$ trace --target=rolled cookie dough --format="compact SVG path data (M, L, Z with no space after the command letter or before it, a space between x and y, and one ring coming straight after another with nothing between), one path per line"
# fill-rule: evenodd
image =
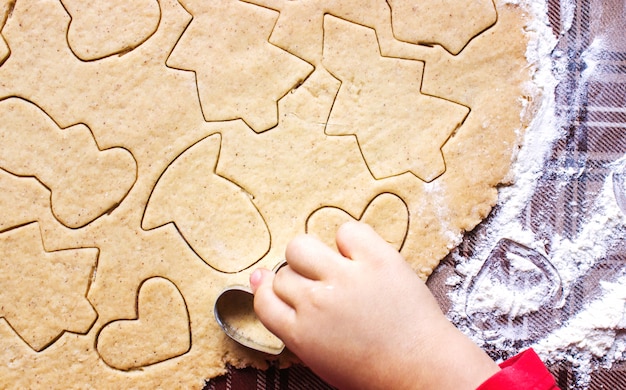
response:
M256 266L271 268L281 260L286 243L297 233L310 232L332 243L333 231L342 220L364 219L399 249L422 279L489 212L497 200L497 186L505 181L530 116L527 109L537 98L531 84L532 68L525 56L530 38L524 30L530 17L524 6L501 0L467 8L468 1L419 1L419 8L406 1L168 0L143 1L144 7L129 7L126 0L109 0L105 6L82 7L68 0L0 1L0 149L9 138L14 146L0 152L0 274L7 283L0 285L0 388L156 388L202 388L205 379L225 373L226 365L266 367L268 356L237 345L220 332L212 311L217 294L229 285L244 284ZM277 358L285 365L294 360L287 352Z

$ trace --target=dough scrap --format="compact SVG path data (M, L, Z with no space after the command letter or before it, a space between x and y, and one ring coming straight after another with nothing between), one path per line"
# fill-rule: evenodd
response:
M241 347L221 332L212 313L217 295L229 285L245 285L255 266L273 268L284 256L284 247L294 235L308 231L331 243L333 227L345 219L365 219L399 249L423 279L462 237L488 214L498 198L496 187L504 181L529 118L520 114L537 98L529 83L533 70L525 58L529 39L524 30L529 15L522 6L496 0L497 22L485 29L475 28L484 15L470 15L448 31L466 43L456 56L439 44L428 46L396 40L391 9L385 0L356 1L288 0L158 1L160 19L153 32L115 35L109 47L96 35L83 43L98 55L85 62L68 39L74 18L59 0L0 2L0 138L0 241L4 242L0 258L12 279L0 294L8 300L43 293L27 278L34 277L56 296L55 313L81 304L80 320L59 323L17 306L0 321L0 388L33 388L38 381L59 388L202 388L206 379L225 373L226 365L267 367L267 355ZM66 255L83 256L65 285L64 272L48 271L52 278L38 276L59 256L67 263ZM407 140L404 128L425 145L395 151L388 134ZM32 277L19 272L14 264L35 257L43 260ZM124 21L141 19L139 14L113 20L112 31L125 31ZM459 16L471 0L458 0L449 9ZM106 6L121 10L130 4L125 0L111 0ZM438 21L427 19L426 33L438 29ZM393 109L377 107L381 98L392 102ZM281 364L291 363L289 354L277 357ZM71 194L60 204L54 193ZM159 338L172 338L169 346L160 345ZM120 52L121 42L134 48Z

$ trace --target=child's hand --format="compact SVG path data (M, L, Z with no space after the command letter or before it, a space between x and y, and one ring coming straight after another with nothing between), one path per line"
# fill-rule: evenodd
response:
M339 254L311 236L304 235L296 238L288 245L286 252L287 265L276 274L266 270L257 270L251 275L250 282L255 295L254 304L256 313L265 326L282 339L288 348L316 373L331 384L340 388L435 389L473 389L500 369L488 356L452 325L441 312L433 296L396 250L387 243L368 226L361 223L347 223L340 228L336 237Z

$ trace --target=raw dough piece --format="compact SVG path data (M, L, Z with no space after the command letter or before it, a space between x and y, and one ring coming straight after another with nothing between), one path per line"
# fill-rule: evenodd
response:
M185 0L181 3L194 15L194 19L177 44L167 64L176 68L194 71L196 74L200 99L206 120L224 120L242 118L254 131L261 132L275 126L277 121L276 102L297 84L301 83L312 70L312 67L301 59L267 42L277 15L266 9L237 1L211 1Z
M493 0L479 0L464 2L464 7L459 7L457 0L425 0L421 1L401 0L389 0L389 5L391 9L394 35L400 40L413 43L432 44L439 44L453 54L457 54L466 46L469 41L494 24L497 19L497 14ZM438 28L432 28L435 22ZM462 29L457 27L463 25Z
M484 31L476 27L486 14L470 15L448 31L468 42L457 56L439 46L427 47L393 39L390 6L383 0L360 1L280 0L237 1L158 0L160 20L154 25L154 2L148 10L152 27L127 35L114 33L113 41L103 44L101 35L88 37L80 44L97 55L85 62L69 37L78 25L69 13L70 1L51 0L0 2L0 109L0 239L7 243L0 252L11 283L1 285L0 306L13 308L0 319L0 388L32 388L41 383L60 388L202 388L205 379L225 373L225 365L267 367L267 356L238 345L221 332L212 313L216 297L228 285L245 285L255 266L273 268L284 256L285 246L294 235L308 231L331 241L331 231L341 218L365 219L392 241L422 278L492 209L528 122L523 112L536 96L530 82L533 69L527 62L526 8L508 1L495 1L497 22ZM56 297L53 312L73 311L81 317L58 323L26 305L11 306L9 302L43 296ZM62 275L55 257L67 255L86 256ZM17 271L17 262L33 258L38 252L39 266L31 274ZM113 19L110 31L124 32L126 20L142 20L142 14ZM458 0L448 7L459 16L472 0ZM129 0L109 0L107 9L129 9ZM440 28L439 21L425 18L426 32ZM277 358L285 365L291 361L287 353ZM44 125L24 128L23 123ZM66 194L61 204L55 196Z
M49 252L44 249L38 225L34 223L0 234L0 317L4 318L21 338L35 351L41 351L56 340L65 331L85 333L92 327L97 315L86 296L96 265L98 254L97 249L70 249L62 251Z
M374 177L378 179L410 172L425 181L430 182L445 172L445 164L441 149L450 136L462 123L469 112L468 108L443 99L425 95L420 92L424 64L419 61L381 57L374 31L331 17L326 17L323 65L340 80L344 80L335 100L326 129L328 135L338 135L355 134L364 157ZM345 47L352 46L354 50L346 51Z
M0 169L0 209L2 212L0 215L0 232L35 221L43 214L50 210L50 193L34 178L30 178L18 177Z
M336 249L335 237L335 233L339 227L344 223L353 220L358 220L370 225L388 242L398 250L402 248L408 231L409 217L407 206L402 199L393 194L387 193L383 193L374 198L367 206L361 215L356 218L350 215L341 209L334 207L325 207L315 211L307 220L306 227L307 233L316 235L326 244Z
M1 33L7 18L11 10L11 7L15 4L10 0L3 0L0 3L0 32ZM10 54L10 50L4 39L1 34L0 35L0 66L6 59Z
M118 205L128 192L135 181L135 162L128 152L120 148L103 151L98 149L88 128L83 125L78 125L62 130L49 118L35 106L23 100L14 98L0 101L0 117L4 118L0 126L0 137L2 144L0 151L0 167L16 175L34 176L51 191L51 209L60 222L71 228L79 228L91 222Z
M117 320L104 326L98 337L97 348L104 361L112 367L122 370L129 370L154 364L186 353L191 348L191 339L189 329L189 317L184 300L175 286L167 280L162 278L151 278L142 284L139 291L137 305L137 317L132 320Z
M213 135L194 145L170 165L158 182L149 200L142 225L144 229L152 229L163 225L172 221L190 246L207 264L221 272L238 272L249 267L263 257L269 249L270 243L269 231L261 215L243 189L214 174L221 144L219 135ZM241 236L257 238L242 246Z
M324 37L324 16L328 14L347 20L353 23L372 28L376 30L379 38L382 42L393 44L394 39L391 27L391 16L389 7L385 0L360 0L359 7L355 7L355 2L351 0L336 0L332 1L320 0L245 0L245 1L278 10L280 14L270 38L270 42L318 66L321 56Z
M157 0L138 0L123 2L113 2L105 0L61 0L72 19L68 33L68 43L73 52L81 59L86 61L99 59L114 54L123 54L135 48L148 39L156 30L160 20L160 9Z

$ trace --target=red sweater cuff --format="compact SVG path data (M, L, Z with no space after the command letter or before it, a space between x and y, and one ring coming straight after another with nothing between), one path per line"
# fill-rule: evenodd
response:
M553 377L538 356L531 348L507 360L499 365L501 370L490 378L477 388L477 390L559 390Z

